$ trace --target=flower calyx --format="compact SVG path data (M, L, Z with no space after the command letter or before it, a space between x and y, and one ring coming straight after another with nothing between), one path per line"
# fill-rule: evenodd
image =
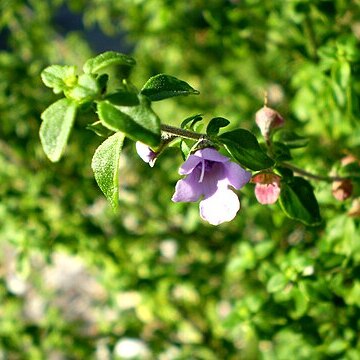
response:
M280 196L280 187L281 177L272 172L265 171L267 172L262 172L258 173L252 177L251 182L255 184L255 190L254 190L257 201L261 204L265 205L270 204L274 204Z

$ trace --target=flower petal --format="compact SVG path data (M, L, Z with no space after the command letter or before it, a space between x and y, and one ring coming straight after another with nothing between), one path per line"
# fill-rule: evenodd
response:
M179 169L179 174L183 175L190 174L201 161L201 158L195 155L190 155L187 160L183 163Z
M233 220L237 213L240 208L240 204L239 200L237 196L234 192L227 188L222 187L211 196L205 199L200 202L200 214L201 218L207 221L212 225L216 225Z
M212 148L206 148L198 150L197 150L194 155L201 158L212 161L217 162L228 162L229 160L229 158L219 153L216 149Z
M156 160L157 154L157 153L152 150L149 146L141 142L137 141L135 145L136 146L136 150L138 154L143 161L147 163L149 163L150 166L153 167Z
M265 184L257 183L255 186L255 194L257 201L261 204L272 204L276 202L280 194L280 188L276 182L272 183L274 184Z
M241 166L233 162L229 161L228 163L224 164L227 179L230 185L234 187L234 188L238 190L241 188L250 181L251 175L252 174L241 167Z
M190 174L185 178L178 181L175 188L175 192L172 198L172 201L177 202L192 202L197 201L202 194L203 184L198 182L199 172L196 170Z

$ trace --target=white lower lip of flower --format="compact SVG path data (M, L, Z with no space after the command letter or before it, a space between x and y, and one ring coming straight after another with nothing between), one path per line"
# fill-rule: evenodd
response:
M205 172L205 160L202 160L201 163L201 173L199 181L200 184L203 180Z

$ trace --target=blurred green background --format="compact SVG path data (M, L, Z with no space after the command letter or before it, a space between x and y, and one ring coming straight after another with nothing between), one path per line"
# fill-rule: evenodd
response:
M310 138L309 147L294 152L294 162L305 169L325 175L339 166L340 159L349 152L359 156L360 140L359 112L360 98L360 4L358 0L309 1L211 0L176 1L166 0L0 0L0 254L0 359L237 359L360 359L360 242L359 219L348 215L352 199L340 203L331 198L331 184L313 182L324 220L320 227L310 228L286 218L276 204L266 208L256 203L252 185L245 186L240 195L242 209L233 222L214 227L201 221L197 204L175 204L170 201L182 159L179 151L170 148L151 169L138 158L130 141L125 144L120 167L120 211L113 214L94 181L90 166L92 154L102 140L84 127L97 119L92 114L83 112L77 122L64 158L57 164L50 163L42 151L38 135L41 112L57 97L41 83L40 72L50 64L82 65L88 57L105 50L124 51L138 59L132 82L140 88L151 75L163 72L185 80L201 92L200 96L157 103L155 108L164 123L178 125L187 116L203 112L206 118L225 116L235 125L255 131L254 114L263 104L264 92L268 91L269 103L286 118L286 128Z

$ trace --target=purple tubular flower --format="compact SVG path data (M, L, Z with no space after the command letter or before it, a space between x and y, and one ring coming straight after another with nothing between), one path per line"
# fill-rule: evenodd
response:
M136 150L138 154L144 162L148 163L151 167L153 167L157 158L158 154L152 150L149 146L141 142L137 141L136 144Z
M200 216L211 224L216 225L232 220L240 208L240 203L238 197L228 186L239 189L249 182L251 174L236 163L230 161L228 157L222 155L216 150L212 148L205 148L197 151L186 160L179 170L179 174L187 176L177 182L172 201L177 202L192 202L196 201L202 196L204 197L200 202Z

